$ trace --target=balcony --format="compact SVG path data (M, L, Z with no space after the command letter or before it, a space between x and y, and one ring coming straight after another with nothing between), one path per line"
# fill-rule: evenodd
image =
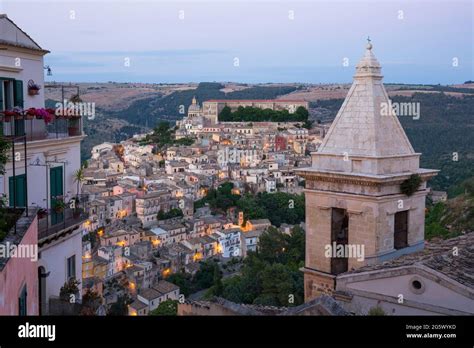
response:
M72 117L57 117L53 115L47 118L40 118L24 115L7 116L0 114L0 128L3 132L3 136L12 138L26 135L27 142L52 139L61 139L83 135L83 122L82 117L78 116ZM23 139L15 139L15 142L19 142Z
M88 199L86 195L81 195L78 202L74 208L66 207L60 210L56 209L41 210L38 214L38 240L41 242L55 237L64 232L71 232L84 223L89 218Z

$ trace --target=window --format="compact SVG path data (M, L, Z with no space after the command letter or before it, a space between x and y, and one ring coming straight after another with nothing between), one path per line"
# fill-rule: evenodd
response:
M63 188L63 166L57 166L59 167L50 168L50 207L55 207L61 199L64 191ZM51 224L54 225L59 223L63 221L64 215L62 211L53 210L51 214Z
M20 295L18 299L19 301L19 313L17 313L21 316L26 316L27 314L27 288L25 283L20 293Z
M409 287L411 291L412 292L419 295L424 293L425 289L425 285L424 282L421 277L417 276L415 276L411 278L409 282L410 283L410 287Z
M9 110L13 109L14 105L13 88L13 81L11 80L3 80L2 82L3 96L3 110Z
M76 273L75 256L75 254L67 259L67 279L75 278Z
M0 77L0 111L13 109L16 106L23 108L23 81L9 78L4 78ZM2 134L8 135L12 135L12 132L17 135L23 135L25 130L24 125L24 120L14 120L14 128L10 126L5 126L5 129L3 124L0 124Z
M394 216L394 248L398 250L404 248L408 246L408 211L397 212Z

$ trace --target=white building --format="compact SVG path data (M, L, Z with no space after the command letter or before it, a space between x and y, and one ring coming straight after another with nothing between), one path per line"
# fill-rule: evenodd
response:
M86 215L79 209L73 210L62 207L62 202L68 203L77 193L74 172L80 168L80 142L84 138L81 118L57 119L48 112L49 117L35 116L31 119L3 116L0 121L0 130L5 135L10 135L14 145L13 161L7 162L5 175L0 177L0 195L4 194L9 201L9 205L18 207L35 206L45 209L47 213L38 219L38 240L40 255L38 263L40 278L40 314L48 313L49 296L58 296L60 289L71 277L81 279L82 263L82 251L81 234ZM43 56L49 52L41 47L5 15L0 15L1 48L0 53L0 111L12 111L15 107L25 110L31 108L44 109L44 65ZM50 117L55 127L46 128L46 123ZM27 138L26 153L23 144L23 136ZM53 134L48 129L56 129Z
M219 236L218 240L219 244L219 250L221 251L221 255L225 258L234 257L238 257L242 255L242 249L241 232L239 228L235 228L231 229L224 230L215 233Z
M92 159L97 159L102 155L100 154L106 153L112 150L114 145L114 144L105 142L107 143L104 143L94 146L91 151Z

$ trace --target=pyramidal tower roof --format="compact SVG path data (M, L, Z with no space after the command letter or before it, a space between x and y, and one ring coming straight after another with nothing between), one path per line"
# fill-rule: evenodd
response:
M339 111L317 153L325 154L378 157L411 155L415 153L392 107L382 82L381 67L372 50L373 47L369 40L363 57L357 65L353 83L344 102Z

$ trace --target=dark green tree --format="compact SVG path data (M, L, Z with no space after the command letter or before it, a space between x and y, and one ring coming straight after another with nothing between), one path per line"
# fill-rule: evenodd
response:
M128 315L128 305L132 302L130 297L126 294L118 297L116 302L111 305L107 313L107 315L114 316L124 316Z
M149 315L154 316L177 316L178 301L174 300L167 300L163 302L157 307L157 308L149 313Z

